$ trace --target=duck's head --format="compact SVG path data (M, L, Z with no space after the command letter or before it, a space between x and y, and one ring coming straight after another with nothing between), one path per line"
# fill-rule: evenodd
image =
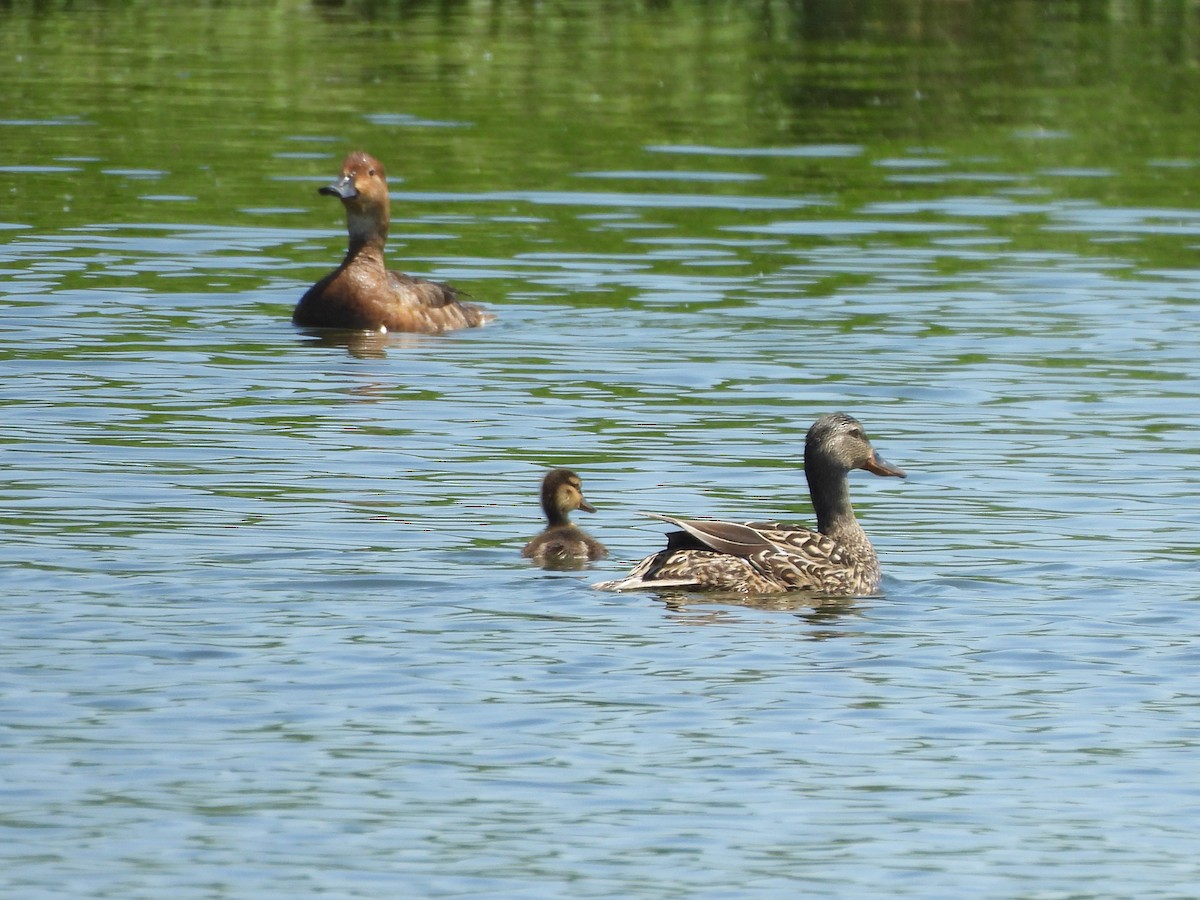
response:
M320 194L338 197L346 208L348 226L352 242L356 237L363 239L373 236L385 237L390 219L390 204L385 172L382 164L372 156L362 151L356 151L349 154L344 161L339 178L331 184L317 189Z
M577 510L593 513L596 509L584 498L580 477L568 469L555 469L547 473L543 481L541 496L542 506L551 525L565 523L570 512Z
M884 460L872 446L860 422L844 412L823 415L812 425L806 436L804 456L806 470L834 468L844 473L854 469L863 469L877 475L905 477L904 471Z

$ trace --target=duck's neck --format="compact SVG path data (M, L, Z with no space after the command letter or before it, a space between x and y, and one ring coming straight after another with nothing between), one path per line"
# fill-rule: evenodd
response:
M388 227L386 223L380 223L376 217L355 209L347 209L347 224L349 235L349 244L347 254L347 260L354 258L363 258L377 260L382 264L384 248L386 241Z
M542 507L548 523L548 527L556 527L570 524L568 512L562 508L557 499L555 490L544 491L541 499Z
M817 529L820 533L833 537L843 537L850 534L859 534L863 531L856 519L850 500L846 471L813 459L805 463L805 471L817 521Z

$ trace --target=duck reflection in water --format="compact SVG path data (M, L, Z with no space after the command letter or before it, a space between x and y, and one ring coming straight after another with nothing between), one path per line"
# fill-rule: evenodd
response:
M734 592L688 592L665 590L656 593L666 614L672 621L691 626L725 625L746 615L747 611L785 614L808 627L801 636L806 640L820 641L863 634L851 623L862 616L863 610L858 597L827 597L810 591L793 591L776 594L750 594Z

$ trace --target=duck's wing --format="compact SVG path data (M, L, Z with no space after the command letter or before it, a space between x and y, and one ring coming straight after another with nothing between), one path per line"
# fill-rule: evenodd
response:
M701 549L736 557L747 564L750 570L765 581L789 588L840 591L849 586L854 576L841 544L831 537L795 524L776 522L731 522L713 519L684 520L658 514L645 514L675 525L682 531L668 536L667 559ZM670 569L670 564L660 566L660 571Z
M594 585L602 590L626 590L675 587L689 589L769 593L790 590L807 590L839 595L858 591L859 571L845 556L845 548L831 537L800 526L777 522L731 522L715 519L686 520L660 514L643 513L649 517L672 524L681 530L667 534L668 548L641 561L626 578Z
M494 320L496 316L477 304L464 300L469 294L451 285L407 275L390 269L388 275L390 285L399 303L397 319L411 318L420 322L422 327L404 327L401 320L400 330L436 332L483 325Z
M646 512L643 515L673 524L705 548L743 558L751 558L758 554L780 552L783 548L757 527L760 523L738 523L715 519L684 520L660 514Z
M388 270L388 279L393 288L406 298L430 308L439 308L454 303L459 299L460 291L451 285L408 275L394 270Z
M827 558L837 550L838 542L831 537L797 524L777 522L746 522L742 526L752 529L771 545L786 554L793 553L816 558Z

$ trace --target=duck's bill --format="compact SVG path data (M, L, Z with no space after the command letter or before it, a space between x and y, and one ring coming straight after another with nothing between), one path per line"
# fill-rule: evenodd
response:
M865 464L864 468L875 475L886 476L906 477L906 473L901 469L889 463L877 454L879 453L874 453L871 459Z
M352 179L348 177L344 177L333 183L319 188L318 193L324 195L334 196L344 199L350 199L356 197L358 193L355 188Z
M583 511L590 513L596 512L595 507L585 500L581 500L578 508Z

